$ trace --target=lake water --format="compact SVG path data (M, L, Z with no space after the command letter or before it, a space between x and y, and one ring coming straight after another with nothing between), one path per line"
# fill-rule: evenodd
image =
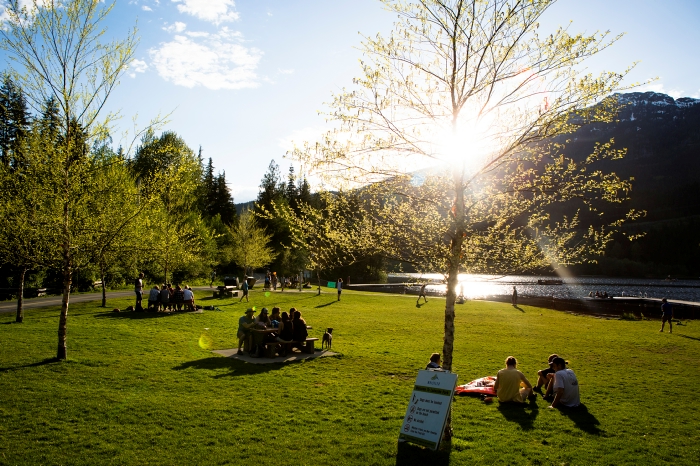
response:
M588 297L590 292L607 292L609 296L638 296L700 302L700 280L671 280L611 278L597 277L564 277L522 276L516 275L503 276L459 274L460 287L467 299L480 299L496 295L511 295L515 285L520 296L545 297L572 299ZM389 282L416 281L426 281L430 284L425 288L432 293L445 293L444 277L439 274L389 274ZM562 279L563 285L538 285L538 279L545 280Z

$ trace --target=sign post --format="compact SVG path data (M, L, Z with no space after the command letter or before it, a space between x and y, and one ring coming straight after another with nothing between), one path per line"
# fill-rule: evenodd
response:
M400 442L406 441L436 450L441 441L458 378L457 374L443 371L420 370L418 374L412 395L401 428L399 438Z

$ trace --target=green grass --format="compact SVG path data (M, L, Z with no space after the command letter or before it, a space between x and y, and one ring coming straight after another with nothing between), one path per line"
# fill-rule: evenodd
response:
M522 306L522 312L504 303L469 302L457 308L454 366L461 383L499 371L507 355L514 355L532 382L552 351L564 356L579 378L584 409L572 414L547 409L545 401L519 408L480 403L478 398L463 397L455 399L453 421L455 437L450 448L436 453L413 446L398 446L396 442L417 371L424 367L431 352L441 350L444 300L434 298L418 309L412 297L344 292L341 303L334 296L288 291L267 296L254 289L250 305L300 309L312 329L309 335L320 337L326 327L334 327L334 349L341 355L291 364L251 365L214 355L209 350L235 347L237 320L247 305L236 300L214 301L223 312L207 311L203 314L162 315L108 312L92 303L70 306L67 362L54 362L59 308L26 311L25 324L13 324L13 315L0 315L0 464L166 464L539 464L699 464L700 455L700 322L675 327L673 335L658 332L658 321L605 320ZM130 298L108 302L110 308L131 305Z

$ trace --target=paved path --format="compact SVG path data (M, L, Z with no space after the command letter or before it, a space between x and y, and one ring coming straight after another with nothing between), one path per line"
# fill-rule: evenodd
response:
M62 296L49 296L45 297L24 299L23 303L23 307L25 311L32 309L53 306L60 306L62 301ZM76 303L94 301L99 301L103 297L101 292L94 293L72 294L70 297L70 303ZM4 301L0 302L0 314L15 313L17 308L17 300L12 301ZM106 293L108 302L111 299L127 297L135 297L134 291L112 291Z

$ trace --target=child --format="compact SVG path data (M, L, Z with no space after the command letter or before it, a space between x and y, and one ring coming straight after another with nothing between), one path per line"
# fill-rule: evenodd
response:
M440 355L439 353L434 353L430 356L430 360L426 367L426 370L442 370L442 368L439 364L441 360Z

